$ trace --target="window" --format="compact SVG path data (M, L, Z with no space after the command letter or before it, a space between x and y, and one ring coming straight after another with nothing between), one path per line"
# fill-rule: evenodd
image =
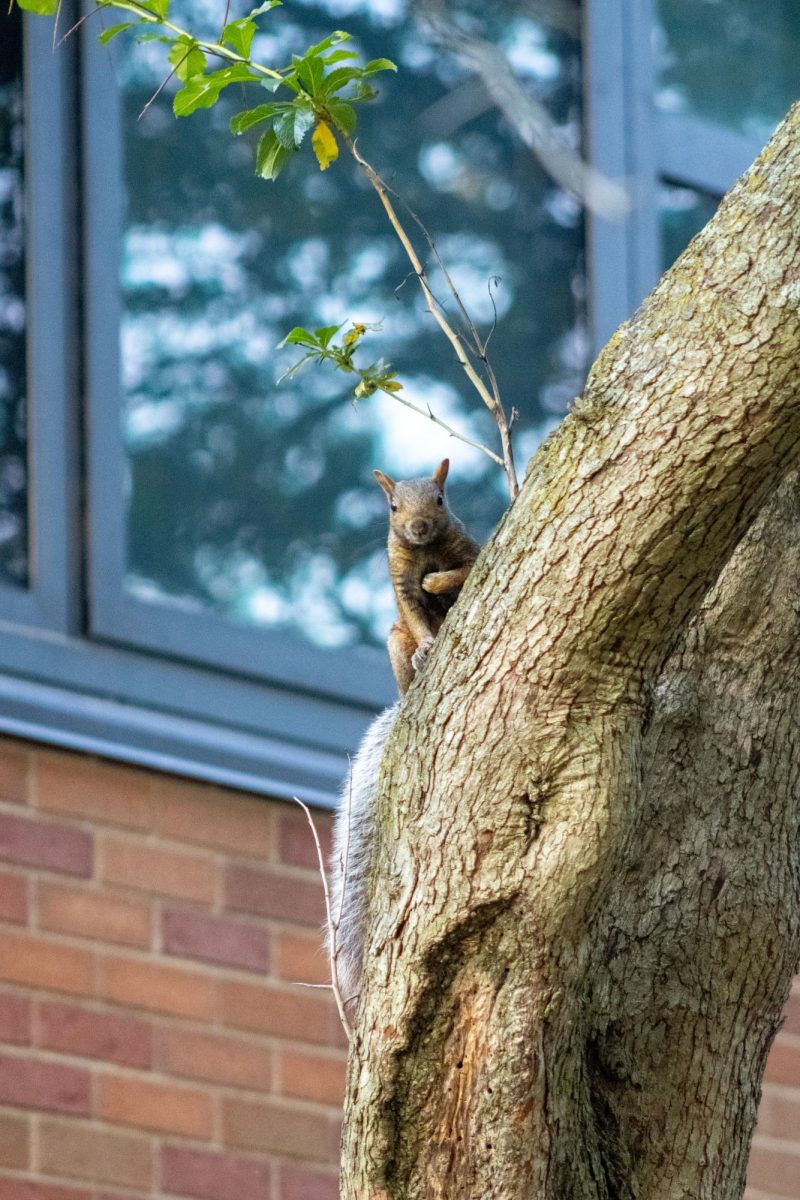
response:
M51 23L11 12L0 21L0 729L264 791L330 803L348 751L373 711L395 694L382 644L394 608L384 568L385 509L371 467L402 476L428 470L448 452L453 459L453 503L476 533L486 533L502 509L502 479L491 464L385 400L350 405L341 379L313 369L279 386L275 377L292 359L274 347L290 326L359 318L378 326L366 343L400 370L408 395L488 439L494 435L433 330L371 193L345 162L324 175L297 162L290 182L269 185L252 177L248 142L218 134L228 115L223 109L175 122L166 95L136 119L161 78L161 48L124 42L98 46L96 17L53 56ZM594 167L628 184L632 204L624 221L583 216L577 203L549 178L462 64L418 24L412 0L293 0L264 23L264 46L290 49L341 23L368 55L389 54L402 65L401 76L381 78L381 101L362 117L362 144L427 223L483 328L499 317L492 344L506 400L520 410L518 454L522 463L579 389L588 360L702 223L797 90L798 19L787 0L763 14L751 0L594 0L590 3L453 0L450 11L471 35L498 42L571 145L581 141ZM729 92L708 93L693 43L715 21L743 61ZM215 29L216 0L173 0L173 9ZM763 69L744 62L751 33Z

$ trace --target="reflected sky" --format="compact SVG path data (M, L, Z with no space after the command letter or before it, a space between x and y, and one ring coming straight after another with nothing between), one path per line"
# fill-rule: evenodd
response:
M657 23L655 45L659 79L655 101L662 110L700 116L737 131L764 143L800 93L800 4L792 0L694 0L656 0Z
M26 585L28 574L27 535L27 501L25 337L23 193L23 147L21 14L16 9L4 16L2 40L0 44L0 582Z
M386 505L370 471L377 466L399 477L431 472L442 456L452 458L451 503L477 536L486 537L506 503L502 473L485 457L382 395L353 404L345 377L308 367L290 381L275 383L298 354L275 346L293 325L315 326L355 320L380 326L365 339L367 362L383 355L399 371L407 398L492 445L496 428L470 395L450 349L427 313L404 258L369 187L348 161L321 175L308 155L298 155L277 185L252 177L252 141L228 138L223 130L242 97L181 122L172 121L168 97L135 120L164 71L160 46L112 43L124 89L127 207L121 276L125 305L121 339L125 403L123 425L128 457L128 588L147 601L221 613L236 621L289 629L325 647L384 640L394 610L385 557ZM381 99L361 116L361 148L426 221L465 301L485 335L498 317L491 350L506 402L520 410L518 447L523 462L582 385L587 353L582 223L577 205L554 185L492 107L451 108L443 131L441 102L471 82L463 66L432 45L402 1L315 3L295 0L265 17L257 52L279 62L338 25L348 29L367 58L386 54L405 65L397 77L380 80ZM580 46L564 34L538 26L513 5L498 4L483 18L479 6L460 5L485 36L501 41L515 68L575 141L580 125ZM173 0L172 11L213 32L225 9L216 0ZM445 300L443 281L431 270L433 290Z

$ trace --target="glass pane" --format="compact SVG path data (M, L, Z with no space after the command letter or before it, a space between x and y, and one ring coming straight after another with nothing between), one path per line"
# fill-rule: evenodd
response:
M683 251L691 240L713 216L720 198L691 187L662 180L659 186L658 200L659 204L663 268L667 269Z
M225 133L231 113L243 107L241 94L223 107L176 122L164 95L136 121L163 74L163 47L117 39L123 83L127 198L123 265L124 434L130 468L128 520L128 591L153 602L213 610L237 621L289 629L328 647L382 641L394 616L385 555L386 503L371 475L376 466L399 478L430 473L445 454L451 456L451 504L476 535L485 536L502 512L505 482L497 466L390 399L379 395L353 406L346 378L324 367L305 368L294 380L275 382L298 355L275 346L295 324L314 327L353 320L381 326L366 339L366 361L383 356L398 369L406 397L483 441L496 442L495 426L471 395L449 347L425 312L409 268L372 191L349 160L320 173L308 152L299 155L276 184L253 177L253 138L232 139ZM456 58L436 50L404 0L322 0L278 8L264 20L254 51L278 62L341 26L367 58L385 54L399 63L400 74L379 76L380 100L361 112L360 147L427 223L467 305L487 335L498 312L491 352L507 406L519 408L517 451L521 465L582 384L587 350L582 216L576 202L553 183ZM580 136L581 49L575 35L534 22L525 3L475 7L469 28L502 44L526 87L545 104L573 145ZM204 30L216 30L226 7L223 0L172 0Z
M0 53L0 583L26 585L28 572L27 543L26 380L24 278L22 36L22 21L19 9L4 14Z
M659 82L656 101L661 110L698 115L762 141L766 141L777 123L800 94L800 5L794 0L664 0L657 0L658 28L656 41Z

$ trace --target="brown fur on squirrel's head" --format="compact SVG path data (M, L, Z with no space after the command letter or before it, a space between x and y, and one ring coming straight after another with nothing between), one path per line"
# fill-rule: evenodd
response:
M444 459L431 478L416 479L396 482L379 470L373 472L378 483L387 496L390 510L390 527L395 534L410 547L431 544L446 531L450 523L450 516L444 492L444 486L449 468L449 459Z

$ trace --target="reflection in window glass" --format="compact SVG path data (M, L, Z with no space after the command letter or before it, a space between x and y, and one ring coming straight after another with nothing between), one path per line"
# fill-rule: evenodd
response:
M662 264L665 270L676 260L691 240L713 216L719 203L719 198L691 187L662 180L660 184L658 197L662 248Z
M657 103L662 110L701 116L764 142L800 94L800 6L796 0L662 0L657 0L658 27L656 41L659 76Z
M426 312L375 196L348 161L321 174L306 152L274 184L253 177L253 141L226 136L227 121L243 100L175 122L168 103L156 102L140 122L137 115L161 79L163 55L157 43L120 45L128 197L122 270L125 312L122 333L126 444L130 467L127 589L154 602L212 609L238 621L288 629L328 647L383 640L393 617L385 556L386 505L370 473L377 466L400 478L431 472L444 455L451 456L451 504L477 535L486 535L505 506L503 473L480 453L451 439L385 396L353 403L344 377L314 366L278 386L276 380L298 354L275 346L294 325L317 326L355 319L382 327L365 342L368 361L383 355L398 369L408 397L482 441L495 440L495 428L469 392L449 349ZM295 0L265 17L253 53L281 63L334 28L345 27L368 59L383 54L399 63L400 74L379 76L380 100L361 112L359 145L428 225L466 303L485 333L499 317L490 348L506 402L520 409L518 453L521 465L582 384L586 357L582 216L576 203L548 178L469 74L415 23L407 0ZM580 45L573 35L534 22L527 4L472 5L471 28L503 45L523 81L543 100L574 145L580 136ZM183 0L182 10L204 29L217 30L225 0Z
M23 585L27 583L27 504L24 268L22 66L22 24L20 11L15 8L4 17L0 43L0 583Z

